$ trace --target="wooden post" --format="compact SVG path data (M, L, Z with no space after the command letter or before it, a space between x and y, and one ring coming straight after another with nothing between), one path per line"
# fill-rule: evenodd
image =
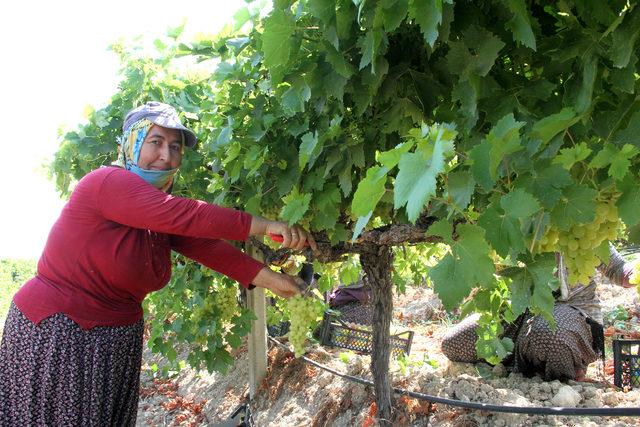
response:
M266 323L266 302L264 288L256 288L247 292L247 307L256 315L257 320L253 321L251 331L248 338L249 376L250 396L252 400L257 393L262 381L266 376L267 370L267 346ZM262 257L260 252L249 246L248 251L250 255L257 259L261 259Z

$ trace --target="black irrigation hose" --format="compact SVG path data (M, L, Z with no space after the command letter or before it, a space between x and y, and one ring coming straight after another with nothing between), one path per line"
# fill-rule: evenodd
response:
M640 416L640 407L612 408L582 408L560 407L526 407L506 405L496 405L473 402L467 402L440 397L393 387L393 391L398 394L405 395L425 401L470 409L493 412L513 413L535 415L590 416ZM335 375L363 385L374 386L372 381L342 373L328 367L312 360L302 355L302 359L306 362ZM288 349L288 347L271 336L267 337L278 345Z

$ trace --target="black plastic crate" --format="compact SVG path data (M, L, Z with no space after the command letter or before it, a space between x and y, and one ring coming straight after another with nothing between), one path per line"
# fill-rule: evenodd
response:
M371 331L352 327L340 322L334 314L326 312L324 315L321 331L321 344L331 346L353 350L360 353L371 354L372 350L373 335ZM392 355L397 358L403 355L409 355L414 333L413 331L406 331L401 333L390 336L390 343Z
M625 389L629 389L640 388L640 340L613 339L614 365L614 384L618 387Z

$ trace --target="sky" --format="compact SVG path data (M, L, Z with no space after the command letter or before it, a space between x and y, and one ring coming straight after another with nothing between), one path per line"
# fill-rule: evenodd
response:
M117 89L119 64L116 55L108 50L108 46L121 38L128 40L141 35L148 42L166 33L167 28L178 26L186 18L184 37L188 38L198 32L217 33L246 2L242 0L181 0L177 1L155 0L114 0L103 2L69 0L43 1L22 0L0 6L0 43L2 55L0 66L0 119L4 126L0 142L4 163L0 170L1 195L0 216L0 258L38 258L44 246L50 228L59 215L64 203L58 196L54 185L47 177L43 165L51 159L58 146L58 128L71 129L83 121L83 112L88 105L99 108L105 105Z

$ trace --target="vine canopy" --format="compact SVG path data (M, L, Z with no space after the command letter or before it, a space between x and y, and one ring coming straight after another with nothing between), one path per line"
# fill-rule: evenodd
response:
M149 55L134 47L113 46L123 61L121 88L108 105L89 114L88 122L65 134L52 167L60 191L67 193L73 180L113 158L122 117L131 106L152 99L175 104L200 140L198 151L187 153L176 187L178 194L241 208L250 212L306 225L316 232L324 232L332 244L356 239L365 230L389 224L417 223L430 217L429 235L438 236L450 248L429 275L447 308L457 305L475 288L472 308L510 318L529 308L548 317L553 305L555 259L551 250L541 249L548 233L571 234L575 228L600 221L599 203L615 207L612 233L589 250L607 260L607 240L624 237L640 222L638 164L640 157L640 100L638 94L638 37L640 33L640 8L637 1L539 0L276 0L268 12L251 3L237 13L233 22L217 35L183 41L180 28L170 30L167 38L156 41L157 52Z

